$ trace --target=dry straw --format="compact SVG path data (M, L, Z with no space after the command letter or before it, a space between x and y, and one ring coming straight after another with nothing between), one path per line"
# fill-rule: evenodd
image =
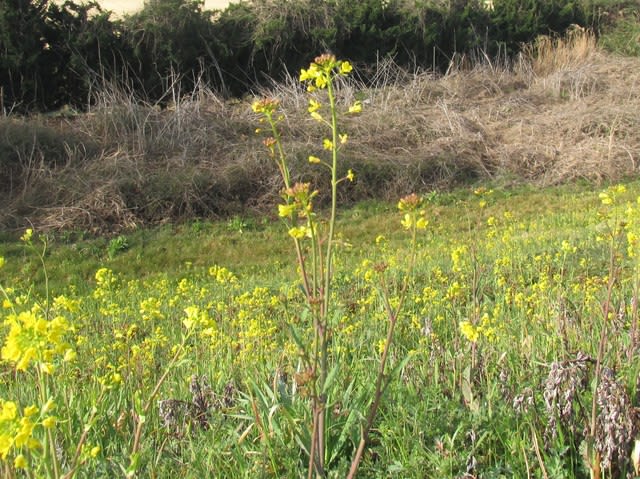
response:
M592 32L574 27L565 38L540 38L513 61L489 59L484 55L457 59L445 76L426 71L405 71L389 60L381 60L374 71L344 79L337 86L337 101L344 106L361 99L365 107L362 115L345 124L353 139L344 161L356 172L357 181L341 192L341 202L375 197L393 199L410 192L445 187L477 179L500 179L506 183L528 182L543 186L580 179L595 181L615 180L636 173L640 146L640 59L612 56L598 50ZM90 113L57 120L53 131L86 139L67 142L60 154L68 160L46 165L39 161L47 147L41 134L25 134L23 143L14 142L15 124L11 118L0 119L0 133L4 133L6 147L19 152L16 168L10 172L12 184L21 184L20 193L0 191L3 207L0 226L17 227L24 218L49 228L81 227L108 230L197 216L224 216L252 209L270 212L279 198L278 171L262 157L248 100L225 101L202 84L192 93L179 92L170 80L165 104L150 105L138 100L124 88L106 84L98 90ZM283 125L289 156L296 164L297 179L315 182L322 192L328 189L306 161L319 127L308 115L304 94L294 77L256 95L279 97L285 117ZM23 122L22 128L40 131Z

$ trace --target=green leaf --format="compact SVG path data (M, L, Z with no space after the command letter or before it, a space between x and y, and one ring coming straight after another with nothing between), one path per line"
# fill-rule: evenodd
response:
M323 394L327 394L334 382L337 374L339 370L339 365L336 361L336 363L330 371L324 383L322 388L322 392Z
M137 452L135 453L130 455L130 463L127 469L126 470L126 476L127 478L134 477L139 467L140 454L141 453Z

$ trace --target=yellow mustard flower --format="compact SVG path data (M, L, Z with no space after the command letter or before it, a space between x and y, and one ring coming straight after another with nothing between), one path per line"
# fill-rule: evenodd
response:
M462 334L466 337L468 341L474 343L478 341L480 334L478 328L473 325L470 321L466 320L459 323L460 330Z
M0 400L0 422L4 422L14 420L17 416L17 406L15 402L11 401L6 401Z
M220 284L232 284L237 283L238 279L235 274L226 268L219 266L215 265L209 268L209 275L215 278L215 281Z
M415 211L421 206L423 201L421 197L414 193L406 196L400 199L397 206L400 211Z
M48 362L41 362L39 366L41 371L45 373L46 374L51 375L55 371L55 367L52 363Z
M310 116L315 120L319 122L323 122L324 120L324 119L320 113L313 111L315 112L310 113Z
M32 421L31 417L23 417L18 421L19 427L16 434L14 438L14 446L20 448L26 446L31 449L35 444L32 437L33 431L36 425L37 424Z
M72 330L65 319L61 317L57 317L52 320L48 321L32 310L9 315L4 323L10 327L0 354L1 359L15 363L16 369L25 371L33 360L39 363L49 363L51 358L56 355L62 355L68 346L63 337Z
M335 75L347 75L352 71L353 67L348 61L342 61L336 60L335 56L331 54L324 54L315 58L308 69L301 69L299 80L303 83L309 83L308 90L312 91L317 88L321 89L326 88Z
M353 182L355 178L355 174L354 173L350 168L347 173L346 178L348 181Z
M23 415L27 417L30 417L36 414L39 410L38 406L32 405L25 408L24 407Z
M401 225L407 230L412 228L414 222L413 221L413 217L410 213L406 213L401 221Z
M49 416L42 420L42 426L47 429L51 429L55 426L57 422L57 418L54 416Z
M605 205L612 205L614 201L613 197L608 193L606 192L601 192L599 195L599 200L600 198L602 204Z
M254 102L252 105L252 110L256 113L261 113L270 116L277 111L279 104L279 100L272 98L264 98Z
M427 228L428 224L428 222L424 216L420 216L416 221L416 228L420 230L423 230Z
M310 99L309 102L308 112L310 113L317 112L321 107L322 106L321 103L313 99Z
M347 113L354 114L362 112L362 104L360 101L355 101L349 108Z
M353 68L349 61L342 61L340 64L340 73L344 75L348 74L348 73L352 72Z
M308 69L301 69L299 80L302 82L315 80L315 79L320 73L319 66L315 63L311 63Z
M284 218L288 217L292 217L296 210L296 206L293 202L289 204L279 204L278 207L278 212L279 216ZM311 163L311 156L309 160Z
M20 239L24 242L27 243L32 239L33 233L33 229L29 228L27 229L26 229L24 234L22 235Z
M311 231L309 227L305 226L300 226L296 227L293 227L289 229L288 234L292 237L296 239L302 239L306 237L311 237Z
M14 462L14 467L17 469L23 469L27 468L28 465L27 460L23 454L20 454L15 457Z

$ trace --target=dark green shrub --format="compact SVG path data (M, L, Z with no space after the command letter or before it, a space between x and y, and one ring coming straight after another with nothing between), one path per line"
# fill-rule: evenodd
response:
M143 92L141 96L155 102L169 103L192 91L197 84L202 81L221 86L219 79L220 75L218 61L220 46L215 36L209 12L203 10L204 2L199 0L157 0L150 2L146 2L143 9L139 12L127 17L124 21L124 31L127 43L133 49L131 62L127 67L131 69L135 79L134 84L137 90Z
M68 0L62 4L45 0L9 0L0 2L0 82L4 111L54 110L68 104L87 105L89 90L97 79L114 74L116 66L128 61L126 49L120 38L119 23L110 20L110 14L101 10L97 3L91 2L81 5Z
M492 9L481 0L444 2L431 0L254 0L233 4L219 12L206 11L202 0L154 0L146 3L142 10L121 20L114 20L94 3L80 5L70 1L61 4L39 0L9 0L0 5L0 74L5 108L52 110L67 104L85 106L94 100L93 92L115 81L125 84L136 97L155 104L167 105L205 85L225 95L241 96L254 89L285 78L324 51L330 51L355 63L362 73L381 59L391 57L402 67L446 70L456 55L477 54L481 56L512 55L539 35L564 32L571 24L589 26L601 32L623 8L630 8L627 1L591 0L494 0ZM633 16L628 16L620 27L632 31L622 36L633 36Z
M564 0L543 1L533 0L522 1L516 0L495 0L493 9L490 13L490 23L488 35L494 50L498 45L502 45L510 55L519 51L523 44L530 42L540 35L560 34L573 24L585 26L587 22L586 16L579 2L575 2Z

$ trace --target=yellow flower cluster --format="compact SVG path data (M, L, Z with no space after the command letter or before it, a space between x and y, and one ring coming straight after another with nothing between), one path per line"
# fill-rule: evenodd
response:
M311 238L313 235L313 204L312 200L318 194L318 190L311 190L309 183L295 183L292 187L284 189L283 194L286 203L278 205L278 212L280 217L292 220L293 225L289 228L288 234L293 238L299 240L305 238ZM296 225L295 222L299 219L307 220L304 223Z
M423 209L424 199L413 193L400 199L397 206L400 212L403 212L404 214L401 224L405 229L409 230L414 228L420 230L427 229L428 223L425 216L427 212Z
M305 218L311 215L313 211L313 205L312 200L318 193L317 189L312 191L310 183L295 183L292 187L284 189L283 196L287 202L286 204L279 205L279 216L285 218L292 218L296 215L301 218Z
M494 192L492 189L488 189L481 187L474 190L474 195L479 198L478 206L482 209L488 206L488 200Z
M269 116L273 115L278 109L279 105L279 100L272 98L266 98L256 101L252 105L252 110L256 113L263 114Z
M50 320L44 318L38 307L34 307L29 311L9 314L3 323L10 328L0 355L3 361L8 361L15 364L16 369L26 371L31 363L35 363L43 372L51 374L54 368L53 362L57 356L68 358L72 356L72 351L65 337L74 330L63 317L58 316Z
M308 90L312 91L316 89L322 89L326 88L335 73L343 76L350 73L354 67L347 61L337 60L335 56L330 54L324 54L316 57L307 70L302 68L300 76L300 82L309 82Z
M232 284L237 283L238 279L235 274L228 270L227 268L216 265L210 267L208 271L210 276L214 278L217 283L222 285L227 284Z
M164 319L165 316L162 312L162 301L158 298L153 297L149 297L144 299L140 302L139 312L141 317L143 321L160 320Z
M617 198L622 194L626 192L626 187L623 185L615 185L600 193L599 196L602 204L608 206L615 204L617 202Z
M51 399L44 404L41 409L34 405L25 407L20 416L18 405L13 401L0 400L0 458L5 462L14 451L14 468L23 469L29 465L23 452L24 448L29 451L37 451L43 448L42 442L33 434L37 427L50 428L54 427L57 421L55 416L49 414L55 407L55 403Z
M469 342L476 343L482 338L490 342L496 340L499 332L503 325L501 324L500 320L502 316L501 305L495 305L491 314L486 311L482 312L482 315L475 321L466 320L459 322L459 328L461 333Z
M624 215L624 228L627 244L627 253L628 257L633 259L637 262L640 261L640 196L636 198L635 203L628 203ZM636 264L636 268L640 269L640 264Z
M466 320L459 323L461 333L465 336L467 340L473 343L477 342L480 336L479 328L475 327L471 321Z
M110 294L111 289L115 286L117 279L112 270L104 267L98 270L95 274L95 278L97 286L93 292L93 297L96 299L103 299L107 298Z

